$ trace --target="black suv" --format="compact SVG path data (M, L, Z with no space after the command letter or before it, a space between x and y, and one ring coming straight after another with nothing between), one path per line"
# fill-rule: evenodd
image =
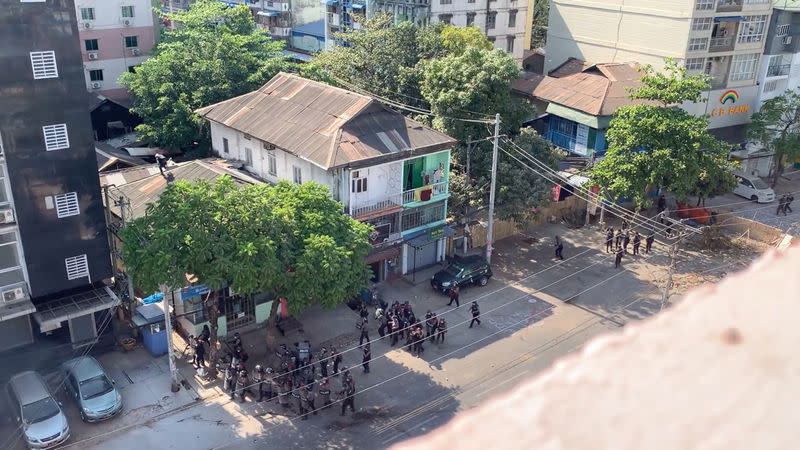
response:
M488 280L493 274L489 264L486 259L479 255L471 255L464 257L458 258L447 268L436 273L431 280L431 286L440 292L445 293L454 286L462 286L469 283L477 284L484 287L487 284Z

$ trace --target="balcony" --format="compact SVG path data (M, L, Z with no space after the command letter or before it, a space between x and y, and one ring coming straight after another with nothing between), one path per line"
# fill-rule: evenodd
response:
M719 12L738 12L742 10L743 0L718 0L716 11Z
M404 211L401 217L401 232L405 233L411 231L436 223L443 222L446 218L446 209L444 201L420 208L411 209Z
M790 64L782 64L780 65L776 65L768 66L767 73L767 77L787 76L789 74L791 66Z
M734 36L729 36L727 37L712 37L710 41L709 52L719 52L732 51L735 46L735 40Z
M448 181L443 181L441 182L432 184L409 190L404 191L402 195L402 201L403 205L408 205L413 203L433 201L438 199L437 196L446 196L448 193Z
M444 181L405 191L401 193L391 195L387 198L383 200L365 205L352 208L350 216L359 220L366 220L395 213L403 209L403 207L414 208L432 202L444 199L448 194L448 182Z
M387 199L351 209L351 216L356 219L361 220L367 220L401 211L402 209L402 194L394 194Z

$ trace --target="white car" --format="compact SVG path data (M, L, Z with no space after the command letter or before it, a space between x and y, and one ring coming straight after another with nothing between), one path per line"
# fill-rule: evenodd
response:
M735 194L759 203L769 203L775 200L775 194L772 188L771 188L760 178L756 176L739 173L733 173L737 181L737 185L733 191Z

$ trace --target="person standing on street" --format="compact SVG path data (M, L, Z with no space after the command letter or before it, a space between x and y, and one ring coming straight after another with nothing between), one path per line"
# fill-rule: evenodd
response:
M620 266L623 255L623 250L620 246L620 248L617 248L615 258L615 268L619 268Z
M264 397L265 391L264 387L265 383L265 372L261 365L256 364L253 370L252 379L254 384L257 385L258 391L258 395L257 402L262 402Z
M563 253L563 244L560 239L556 234L555 239L555 257L561 259L559 260L564 260Z
M607 253L611 253L613 248L614 236L614 229L610 227L606 229L606 251Z
M322 378L319 384L318 388L318 392L323 402L322 408L325 409L329 408L331 404L331 393L330 380L327 378Z
M195 365L198 369L202 368L205 364L205 343L201 340L197 339L195 342L194 352L195 354Z
M447 306L451 306L454 301L455 303L457 308L460 307L459 298L459 288L457 284L455 284L449 289L449 293L450 301Z
M646 244L645 253L648 254L650 253L652 245L654 241L654 232L651 230L646 239Z
M426 336L431 336L434 326L434 314L429 310L428 309L425 316L425 320Z
M248 379L246 370L242 369L239 372L236 382L235 394L238 394L240 398L240 402L245 402L245 393L248 386Z
M622 240L622 234L623 234L621 229L617 229L615 233L615 246L617 249L621 248Z
M360 331L360 341L359 345L363 345L365 339L368 343L370 341L368 333L368 321L365 317L361 322Z
M370 373L369 363L371 359L371 350L370 345L368 342L363 348L363 353L362 364L363 370L366 374Z
M790 213L794 212L790 206L794 199L793 194L789 193L786 198L786 202L784 206L784 215L786 215L787 209L789 213Z
M343 359L341 353L337 352L336 348L333 346L331 346L331 353L333 356L333 374L334 376L338 376L339 372L339 367Z
M479 307L477 301L473 301L471 307L472 319L470 323L469 328L471 328L476 321L479 326L481 324Z
M319 361L320 373L322 378L328 378L328 372L329 360L327 350L324 346L323 348L322 346L319 357Z
M785 194L780 197L779 202L776 213L776 215L780 215L783 211L784 215L786 214L785 209L786 201L787 197Z
M393 315L391 319L391 323L390 327L392 331L391 332L391 346L395 346L399 340L400 332L400 322L397 315Z
M341 392L340 391L340 396L344 396L344 400L341 407L341 416L345 416L345 412L348 406L349 406L353 414L355 413L354 402L354 397L356 390L355 382L352 376L349 375L345 377L343 388Z
M439 342L444 343L447 330L447 326L446 321L444 317L440 317L438 323L438 327L437 342Z
M628 251L628 246L630 242L630 233L629 231L625 233L623 239L623 247L624 253L627 253Z
M639 255L639 248L641 243L641 239L639 234L637 230L635 233L634 231L633 246L633 255Z
M388 317L382 308L378 307L376 310L375 316L377 321L379 325L378 332L381 339L385 336L387 327Z

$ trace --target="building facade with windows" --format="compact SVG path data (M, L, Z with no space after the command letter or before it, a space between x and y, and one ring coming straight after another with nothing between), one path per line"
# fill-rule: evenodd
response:
M0 178L0 351L32 342L39 331L77 344L93 341L108 322L109 309L119 300L101 283L112 276L105 220L101 199L90 117L88 113L76 15L72 1L2 0L0 4L0 63L5 68L0 73Z
M545 70L550 71L571 57L593 62L634 62L662 67L667 56L680 61L692 72L708 74L711 79L711 90L707 92L702 102L686 104L681 107L694 114L709 114L711 127L721 137L733 142L738 142L744 139L741 125L747 123L758 105L758 71L772 13L772 0L639 0L634 4L620 0L561 0L551 4L548 29Z
M393 274L406 274L444 260L445 238L452 232L446 225L450 150L457 142L450 137L411 120L368 97L290 74L280 73L259 90L198 110L198 114L210 122L213 151L222 158L239 161L247 171L269 182L287 180L297 183L315 181L328 187L332 196L343 204L344 212L375 227L372 237L373 249L366 262L372 266L377 282Z
M430 19L432 23L443 22L458 26L474 26L481 30L496 47L510 53L520 64L523 58L523 51L530 48L530 33L533 10L533 0L430 0Z
M160 4L153 0L75 0L76 17L78 25L81 50L85 68L85 78L86 88L91 92L119 100L128 98L128 92L119 82L119 76L128 71L132 71L145 60L155 45L160 25L153 8Z

